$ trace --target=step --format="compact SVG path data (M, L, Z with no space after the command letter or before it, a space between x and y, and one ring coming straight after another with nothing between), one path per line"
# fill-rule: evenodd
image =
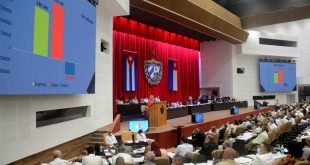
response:
M92 137L90 137L90 141L104 141L106 140L102 137L98 137L94 136Z

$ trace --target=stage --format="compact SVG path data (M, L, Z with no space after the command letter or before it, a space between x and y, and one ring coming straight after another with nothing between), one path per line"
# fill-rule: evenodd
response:
M254 107L249 107L245 108L240 108L239 115L231 115L229 110L213 111L204 113L204 122L196 124L191 123L191 116L189 115L182 117L167 120L167 126L161 128L153 131L153 130L148 131L146 135L149 138L154 139L160 143L161 147L166 148L174 147L177 143L178 139L183 136L191 136L192 131L197 127L203 131L207 131L213 126L219 127L223 124L229 121L234 123L234 120L244 119L251 114L258 114L261 112L265 112L269 111L273 109L272 107L263 107L259 110L255 110ZM121 122L120 131L116 132L116 136L119 136L122 131L128 131L128 122Z

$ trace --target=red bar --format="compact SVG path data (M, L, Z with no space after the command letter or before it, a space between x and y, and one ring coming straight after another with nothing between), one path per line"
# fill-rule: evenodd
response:
M280 69L278 71L278 83L281 84L283 83L283 71L284 70Z
M60 5L55 2L53 2L52 5L52 19L51 46L51 57L56 59L61 60L63 59L63 40L64 22L64 8Z

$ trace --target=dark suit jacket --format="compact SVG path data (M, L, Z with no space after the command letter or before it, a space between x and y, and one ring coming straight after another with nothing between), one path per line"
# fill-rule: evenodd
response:
M206 136L205 136L204 132L199 132L195 134L192 134L192 143L194 147L202 147L204 143L205 139Z
M212 151L213 151L217 149L218 149L218 145L217 144L213 142L208 142L210 143L205 143L199 152L200 154L205 156L208 160L212 159L212 153L211 155Z

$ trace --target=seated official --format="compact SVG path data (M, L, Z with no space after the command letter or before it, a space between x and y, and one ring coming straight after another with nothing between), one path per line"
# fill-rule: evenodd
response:
M155 155L155 157L167 157L168 159L168 155L166 150L165 149L161 149L158 143L158 142L155 141L151 143L151 150Z
M302 154L303 154L302 148L303 148L301 144L297 142L289 142L287 149L288 149L289 155L285 158L274 161L272 165L310 165L310 162L304 159Z
M138 132L137 137L137 141L147 141L147 138L144 132L140 129Z
M254 161L250 164L253 165L271 165L274 161L273 154L271 153L271 149L270 145L263 143L261 145L260 143L259 150L261 152L257 153L258 154L254 157Z
M188 143L188 140L184 137L182 137L181 140L181 144L177 146L176 150L175 151L175 155L179 155L184 157L187 152L193 152L193 145Z
M131 155L130 155L126 153L125 154L125 150L124 146L118 146L118 154L114 155L112 158L112 164L115 165L116 163L117 158L120 157L124 158L125 163L130 164L134 164L134 160Z
M200 156L199 154L199 162L203 162L208 160L212 160L212 154L211 154L214 150L218 149L218 145L213 141L213 136L208 136L205 138L205 142L203 146L199 152Z
M204 145L205 137L206 137L204 132L201 131L197 128L193 131L192 136L192 143L194 147L202 147Z
M60 150L56 150L53 152L53 156L54 160L49 163L49 165L71 165L71 163L69 161L61 159L62 158L62 154Z
M155 160L155 156L154 152L150 151L146 153L144 157L144 164L142 165L156 165Z
M87 151L88 155L82 158L82 165L102 165L103 163L102 158L100 156L96 156L95 154L95 150L94 150L93 146L89 146L87 149Z
M253 146L255 145L259 145L264 142L264 141L268 139L268 136L267 131L268 131L267 127L263 126L265 127L262 127L262 132L255 138L245 145L245 148L248 152L251 151Z
M114 146L115 143L116 145L117 141L115 137L112 132L107 132L109 133L105 136L105 140L106 146L107 144L109 148L110 146L110 148Z
M224 151L223 156L223 160L217 163L217 165L239 165L239 163L238 163L234 160L237 156L238 155L237 151L236 151L232 148L226 148Z

